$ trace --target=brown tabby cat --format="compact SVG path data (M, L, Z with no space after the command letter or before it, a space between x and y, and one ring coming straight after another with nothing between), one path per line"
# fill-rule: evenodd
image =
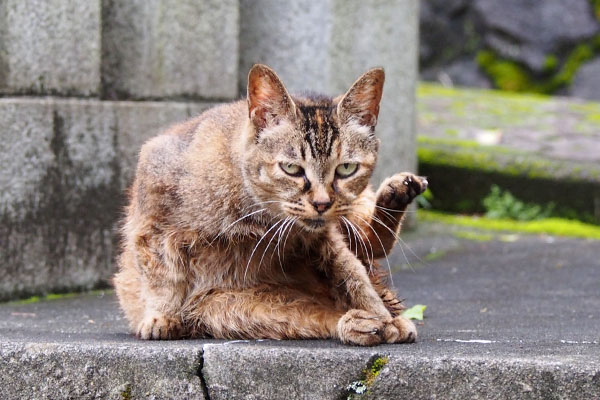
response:
M384 257L392 248L407 205L428 186L426 180L404 172L387 179L375 194L367 185L376 161L379 141L374 134L384 82L384 69L372 69L359 78L345 95L332 99L321 96L290 96L275 72L265 65L255 65L249 73L247 100L219 106L150 140L142 148L123 231L124 247L114 281L118 298L133 331L142 339L174 339L186 337L302 339L306 338L336 338L347 344L366 345L415 341L417 334L414 324L400 315L403 306L382 283L373 259Z

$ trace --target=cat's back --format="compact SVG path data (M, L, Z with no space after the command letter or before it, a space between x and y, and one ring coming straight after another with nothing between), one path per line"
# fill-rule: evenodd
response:
M233 103L216 106L193 118L169 128L147 142L141 148L132 194L137 198L138 204L149 211L165 213L189 220L184 216L198 215L199 209L208 207L210 203L223 202L216 192L226 191L233 194L240 192L238 171L234 151L236 141L242 133L247 120L247 106L245 100Z
M138 163L136 177L150 176L159 180L168 179L170 175L181 173L181 169L190 170L184 164L187 158L198 162L204 160L217 152L222 156L230 152L231 145L243 128L245 120L246 106L243 100L238 102L216 106L205 111L201 114L184 122L171 126L158 135L147 141L141 148Z

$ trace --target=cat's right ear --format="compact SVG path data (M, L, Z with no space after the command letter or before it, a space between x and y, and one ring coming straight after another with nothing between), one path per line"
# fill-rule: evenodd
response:
M291 118L295 113L295 105L282 82L273 70L265 65L257 64L252 67L249 73L247 94L249 117L252 122L258 131L260 131L269 125L276 124L283 118Z

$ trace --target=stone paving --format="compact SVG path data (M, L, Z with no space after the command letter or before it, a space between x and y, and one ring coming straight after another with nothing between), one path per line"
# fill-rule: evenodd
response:
M411 397L416 399L513 398L549 398L596 399L600 394L600 241L513 234L479 235L486 240L467 240L459 233L462 228L422 223L417 231L404 236L406 259L399 248L390 259L396 287L409 306L418 303L427 305L424 321L419 322L419 342L411 345L384 345L371 348L347 347L335 341L232 341L204 340L148 342L137 340L128 333L113 295L109 292L27 304L7 303L0 305L0 398L105 398L318 399L361 398L386 399ZM384 365L376 376L368 380L364 372L377 360Z
M539 157L557 160L596 163L600 163L600 103L587 102L573 98L567 98L508 93L496 91L469 89L453 89L422 83L418 93L418 133L425 137L444 141L448 144L479 146L483 149L498 146L518 152L525 152Z

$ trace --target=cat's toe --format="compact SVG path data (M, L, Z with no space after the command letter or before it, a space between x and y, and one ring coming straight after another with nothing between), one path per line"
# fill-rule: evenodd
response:
M160 340L177 339L181 337L181 322L176 318L170 317L157 313L146 317L140 324L137 331L137 336L142 339L147 340L153 339L154 340Z
M399 316L392 319L390 323L386 326L385 331L385 341L388 343L412 343L416 341L417 337L417 332L415 324L407 318Z
M379 344L383 341L384 329L386 324L384 320L379 316L363 310L352 309L342 316L338 322L337 327L338 336L343 343L348 344L364 346L371 346Z
M427 178L414 175L410 173L399 173L385 180L378 191L377 196L377 205L391 209L398 209L403 207L412 202L414 198L421 194L427 189L428 185Z

